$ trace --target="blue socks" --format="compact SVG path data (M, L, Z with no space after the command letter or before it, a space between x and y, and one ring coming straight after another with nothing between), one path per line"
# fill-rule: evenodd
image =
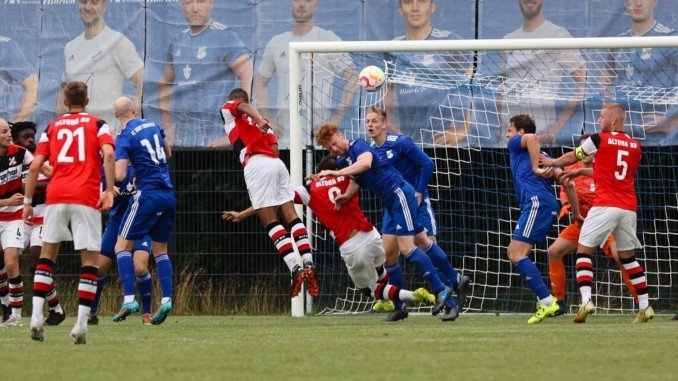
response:
M403 276L399 262L395 262L397 263L392 267L384 266L388 274L388 283L400 289L402 289L404 285L404 280ZM396 310L401 310L404 306L404 302L400 300L396 301L393 301Z
M525 257L514 264L515 268L519 271L520 275L526 280L533 293L536 294L539 300L545 299L550 296L550 292L545 284L539 271L535 265L530 259L529 257Z
M437 293L445 289L445 285L441 281L437 273L437 272L428 256L419 248L415 247L406 257L407 261L412 264L417 270L430 284L434 292Z
M151 313L152 303L152 291L153 286L151 278L150 273L147 272L146 274L136 278L137 286L140 295L142 310L142 314Z
M135 295L135 291L134 284L135 278L134 265L131 252L126 250L116 252L117 265L123 289L124 296Z
M172 298L173 292L173 272L172 265L169 258L167 253L166 253L155 256L156 268L162 292L162 297Z
M96 292L94 301L92 303L90 313L92 315L96 315L97 313L99 303L101 295L103 291L105 284L105 276L100 276L98 279Z
M456 289L458 284L458 275L456 269L451 264L447 256L439 246L435 242L431 242L431 245L425 251L432 263L438 271L440 279L449 287Z

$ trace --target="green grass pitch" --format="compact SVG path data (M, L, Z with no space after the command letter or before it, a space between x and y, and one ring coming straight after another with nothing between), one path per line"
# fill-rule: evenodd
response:
M571 324L572 315L548 319L539 325L527 326L527 315L464 315L451 324L430 316L415 316L397 323L381 323L381 315L294 318L285 316L171 317L161 326L142 326L138 314L121 323L113 323L102 315L100 325L90 327L86 345L73 346L69 333L74 320L70 318L57 327L45 327L45 342L35 342L29 339L29 318L24 318L24 328L0 328L0 341L3 353L2 373L12 380L189 380L193 381L216 380L477 380L678 380L678 321L671 321L669 315L659 315L647 324L633 324L631 315L591 316L586 324Z

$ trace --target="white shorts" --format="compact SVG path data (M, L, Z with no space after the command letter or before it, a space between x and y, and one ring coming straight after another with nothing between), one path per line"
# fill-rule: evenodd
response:
M12 221L0 221L0 242L3 248L17 248L21 251L25 248L24 243L24 224L22 220L16 220Z
M25 247L42 246L42 238L41 234L43 225L39 224L37 225L25 225L24 229L25 233L24 238L24 243Z
M385 253L382 239L376 228L369 232L359 232L354 236L342 244L339 249L346 266L349 274L353 282L358 289L369 288L372 290L376 289L377 275L375 268L384 264L385 260Z
M86 250L99 252L101 247L102 227L101 215L98 210L84 205L76 204L54 204L46 206L44 221L42 232L42 241L48 243L58 243L74 239L74 250ZM71 226L72 234L69 230L69 222Z
M637 219L636 213L631 211L615 207L592 207L586 217L580 233L579 244L588 247L594 247L602 245L607 239L610 234L613 233L616 241L618 251L624 251L641 248L642 246L636 235Z
M264 155L254 155L249 158L244 169L244 175L247 188L252 205L255 210L265 207L278 206L294 200L294 192L291 183L289 173L283 162L279 159Z

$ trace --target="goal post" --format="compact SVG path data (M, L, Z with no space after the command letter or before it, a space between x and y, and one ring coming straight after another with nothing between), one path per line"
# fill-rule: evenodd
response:
M293 184L303 184L304 176L312 171L317 149L313 141L313 130L338 108L340 86L330 82L347 80L335 72L337 55L350 55L353 66L355 84L361 67L380 61L386 73L386 84L373 94L358 89L347 114L337 117L345 134L370 140L364 129L363 117L368 106L385 107L393 86L412 86L424 89L449 90L446 103L427 115L417 115L423 122L414 140L434 161L437 167L429 187L440 227L438 239L456 267L473 278L474 284L468 310L484 312L499 310L529 312L534 304L531 295L506 258L506 247L519 216L512 184L508 175L508 161L502 134L509 114L525 112L524 103L554 108L554 117L569 111L576 115L568 120L570 130L564 128L544 145L550 153L559 154L575 147L581 134L597 131L596 117L603 102L615 100L629 108L628 130L644 145L644 160L637 176L639 195L639 237L644 246L637 255L646 268L652 303L663 309L675 308L678 303L678 182L678 136L669 120L666 136L656 140L640 124L674 117L678 106L678 82L661 87L647 79L649 85L629 86L616 84L610 73L622 69L630 78L634 73L627 67L611 68L609 58L628 50L627 59L636 50L678 49L678 37L648 37L393 41L295 42L289 44L290 171ZM323 249L314 251L323 288L315 305L332 313L358 313L368 311L372 303L354 290L332 241L310 217L313 241ZM596 258L594 301L606 312L630 312L634 302L624 288L619 270L614 262ZM509 59L524 65L527 58L544 72L530 78L506 75ZM380 204L365 192L361 192L361 203L372 223L378 226L381 221ZM576 273L567 263L567 293L570 304L578 303L578 292L573 280ZM554 62L572 72L581 62L586 70L583 84L571 75L563 75L553 67ZM424 65L404 66L388 57L397 57L399 53L419 55ZM535 247L536 260L544 277L548 277L545 244ZM310 305L297 297L292 304L294 317L310 312ZM406 280L408 288L424 285L418 275L407 273ZM551 231L547 243L552 243L567 222L561 221L557 229ZM439 125L450 126L463 123L462 130L437 131ZM464 77L454 72L453 66L468 66ZM561 52L560 62L554 61L551 52ZM444 66L427 65L427 61L444 62Z

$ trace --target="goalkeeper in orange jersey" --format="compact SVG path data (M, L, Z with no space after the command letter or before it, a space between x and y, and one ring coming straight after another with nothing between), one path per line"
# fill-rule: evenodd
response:
M573 222L562 231L554 243L550 245L547 251L549 259L549 273L552 289L560 306L559 315L566 313L567 306L565 294L566 275L562 259L566 254L576 251L581 230L582 223L592 205L595 191L595 184L592 177L593 173L593 157L589 156L566 168L559 176L562 185L560 194L560 198L563 206L559 216L559 220L570 212ZM634 298L634 306L638 305L638 296L625 270L618 257L614 238L611 234L601 248L608 258L613 258L618 265L627 288ZM585 271L577 271L577 284L581 285L593 276ZM570 192L570 198L566 192L566 187L573 187L577 192ZM590 135L584 134L581 138L582 143ZM591 295L583 295L584 300L589 300Z

